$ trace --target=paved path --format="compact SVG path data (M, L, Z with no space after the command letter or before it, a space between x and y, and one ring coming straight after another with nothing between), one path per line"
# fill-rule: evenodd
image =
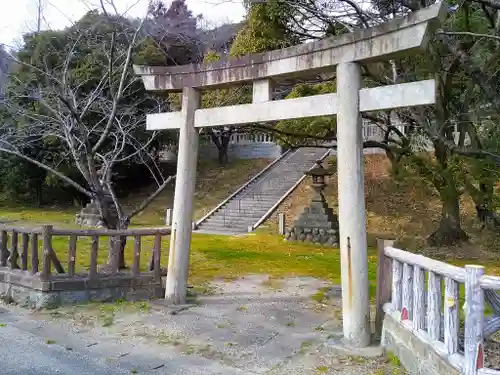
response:
M95 375L114 374L130 374L130 370L126 370L115 366L111 366L105 363L102 358L97 358L73 351L68 350L60 345L50 345L43 341L42 338L18 328L5 325L0 328L0 366L2 375L44 375L63 374L86 375L91 374Z
M30 312L14 306L0 306L0 375L51 375L55 374L82 375L160 374L165 375L308 375L329 374L358 375L391 374L384 358L364 359L336 351L330 343L341 333L338 294L332 293L328 302L320 303L329 284L313 278L270 279L262 275L255 275L228 282L222 281L210 283L196 304L174 314L159 301L150 303L92 304L39 312Z

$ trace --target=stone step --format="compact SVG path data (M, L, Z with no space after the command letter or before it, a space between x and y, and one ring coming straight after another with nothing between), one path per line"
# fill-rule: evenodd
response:
M263 211L236 210L229 210L227 211L218 211L214 213L211 217L222 217L237 218L242 217L259 219L261 217L267 212L267 210Z
M253 224L266 214L270 208L272 208L285 193L296 184L299 179L303 177L305 172L314 166L315 162L325 154L326 149L307 148L303 148L292 152L274 165L262 175L246 187L199 226L200 231L215 232L239 231L246 234L249 225Z
M270 205L274 204L281 196L282 195L279 196L271 199L267 199L256 197L240 199L236 199L232 200L227 203L226 203L225 207L232 206L232 207L255 206L255 204Z
M256 198L254 199L247 199L239 201L240 200L236 200L228 202L224 207L224 209L228 207L238 208L241 207L254 207L257 205L261 205L266 206L270 205L272 206L279 198L274 199L270 200L265 200Z
M248 233L247 229L222 228L213 228L202 226L200 226L196 231L195 229L195 233L203 234L224 235L239 235Z
M198 229L200 231L204 231L208 233L221 233L221 234L230 232L239 233L248 233L248 226L237 226L227 227L208 224L203 224L205 225L200 225Z
M224 216L224 214L254 217L260 217L264 215L273 205L263 206L265 205L253 205L255 206L237 207L227 207L227 209L215 211L214 215Z
M210 225L224 227L234 227L234 226L246 228L250 225L254 224L257 220L255 220L251 218L227 218L225 219L221 217L211 217L205 221L205 225Z

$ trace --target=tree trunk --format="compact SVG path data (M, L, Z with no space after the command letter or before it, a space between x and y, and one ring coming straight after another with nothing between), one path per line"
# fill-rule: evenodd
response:
M233 128L228 128L230 129L221 130L217 132L212 129L210 132L210 136L212 141L216 146L218 150L218 160L221 165L227 165L229 161L228 156L228 150L232 132L233 132Z
M127 240L127 236L118 236L114 237L109 237L109 247L107 263L106 268L110 270L116 271L128 268L127 267L125 261L125 249Z
M41 207L43 203L43 181L37 181L36 184L35 188L36 200L36 205L37 207Z
M127 240L126 236L109 237L109 244L107 264L102 269L103 272L115 272L119 270L127 268L125 261L125 249ZM103 196L98 197L102 217L104 225L107 229L114 230L124 230L128 229L129 221L126 217L121 220L117 218L113 201L108 197L103 195Z
M430 246L450 246L468 240L468 237L461 227L460 218L459 196L454 186L445 188L439 192L440 194L442 206L441 217L438 228L428 237L427 241Z
M223 165L227 165L229 161L228 158L228 146L227 144L224 148L224 145L221 145L221 147L218 147L218 156L219 164L225 166Z

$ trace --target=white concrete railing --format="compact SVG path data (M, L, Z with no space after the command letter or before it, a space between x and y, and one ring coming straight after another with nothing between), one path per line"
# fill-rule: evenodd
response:
M396 319L422 341L430 345L436 352L464 375L500 375L500 371L484 367L485 354L483 345L485 328L485 290L500 291L500 277L484 275L484 266L468 265L462 268L398 249L392 247L393 241L379 240L379 255L377 269L377 328L380 329L381 320L380 315L382 309ZM459 352L459 319L460 283L465 285L465 302L463 306L465 311L464 352ZM444 300L442 288L444 278ZM488 321L498 320L498 316ZM425 272L428 276L426 289L426 278Z
M250 133L236 132L231 135L230 144L238 144L261 143L277 143L277 139L273 134L269 133ZM364 121L363 126L363 139L366 140L370 139L379 140L383 138L383 130L378 125L374 124ZM206 134L200 134L199 145L208 144L212 143L210 136ZM171 147L175 147L178 143L175 141L170 141L169 143L165 144L165 148Z

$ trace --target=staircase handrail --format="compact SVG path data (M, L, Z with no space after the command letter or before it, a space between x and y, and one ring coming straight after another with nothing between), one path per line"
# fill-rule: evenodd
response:
M259 183L252 187L253 188L237 198L237 207L228 205L223 212L223 226L226 227L226 219L228 211L232 210L237 209L238 213L245 213L248 211L252 211L252 208L246 209L247 208L241 209L241 203L243 199L249 198L255 201L259 201L266 194L265 190L261 188L259 189L256 188L260 186L267 182L268 182L267 176L259 182ZM292 188L287 191L285 197L291 193L305 177L304 174L299 180ZM249 229L249 231L254 231L254 226L252 225ZM322 160L325 158L329 151L320 158ZM298 152L301 149L295 149L294 154ZM329 144L325 142L322 144L326 145ZM303 173L306 172L302 170L299 172ZM314 145L309 147L314 148ZM314 165L309 168L310 170ZM278 184L280 181L278 178Z
M211 216L218 210L238 194L250 184L271 168L294 150L290 149L286 151L272 162L245 183L238 189L224 200L208 213L205 215L195 223L195 227L197 227Z
M244 212L248 211L245 209L242 210L241 205L242 200L251 196L254 200L256 196L263 195L260 193L256 193L255 190L267 181L268 175L263 178L258 183L253 186L251 190L249 190L237 198L236 202L238 203L238 208L237 206L238 213ZM224 209L223 214L223 225L225 228L226 224L226 218L228 211L232 210L236 207L229 205ZM294 148L289 150L291 155L289 156L291 157L299 150Z
M249 232L253 231L263 223L279 206L300 184L307 176L304 174L278 201L255 223L249 227ZM323 161L330 153L333 149L328 149L326 152L319 160ZM315 167L313 166L309 170Z

